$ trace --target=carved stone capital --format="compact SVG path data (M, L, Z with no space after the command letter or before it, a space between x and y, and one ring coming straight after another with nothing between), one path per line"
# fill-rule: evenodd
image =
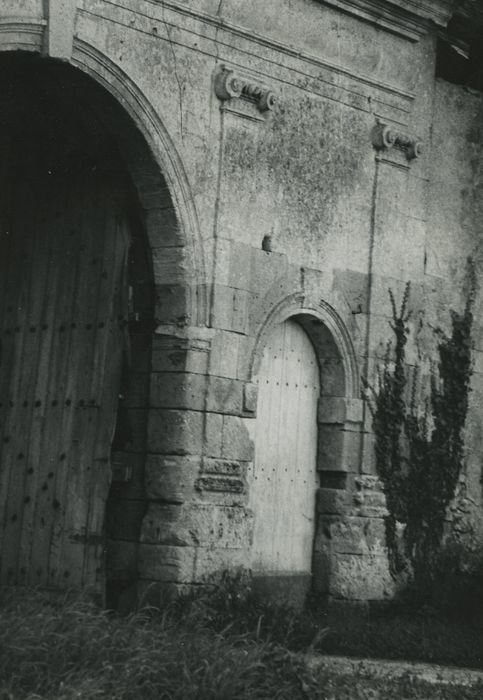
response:
M215 77L215 92L218 98L223 101L229 101L237 98L254 103L260 112L265 112L273 109L276 103L276 97L274 93L264 85L249 78L234 70L223 67Z
M423 151L423 143L417 138L398 131L389 125L382 123L378 123L374 128L372 134L373 147L380 151L394 148L403 152L408 160L412 160L420 156Z

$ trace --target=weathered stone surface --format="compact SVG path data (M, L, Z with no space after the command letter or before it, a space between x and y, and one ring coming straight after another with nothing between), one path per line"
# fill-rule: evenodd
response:
M201 412L185 410L157 409L152 409L149 413L147 448L149 452L165 454L193 454L198 452L202 441L204 417Z
M200 471L201 458L196 456L160 455L147 455L146 460L145 488L147 498L151 500L163 500L175 503L182 503L192 497L195 481Z
M321 396L318 407L318 420L320 424L344 424L347 422L360 422L362 418L363 401L359 399L352 399L341 397Z
M442 31L450 10L450 1L370 0L275 0L220 3L216 0L194 0L188 8L151 2L149 17L133 3L97 2L92 12L77 11L75 0L2 0L0 49L46 53L69 62L93 87L79 92L79 110L99 115L123 156L141 204L134 216L150 273L135 283L147 286L141 316L147 314L153 349L131 328L132 365L124 405L131 435L125 452L132 455L133 480L112 487L123 506L111 514L117 535L135 539L134 524L147 507L139 560L142 578L176 588L222 567L248 562L248 522L229 521L225 504L246 501L246 465L252 462L257 403L256 368L270 325L294 314L318 349L322 394L319 407L318 465L322 487L317 494L318 521L314 560L315 586L340 598L370 599L390 595L383 531L385 497L375 477L374 441L369 410L363 415L360 376L375 382L392 336L389 288L399 305L407 282L411 281L408 364L426 366L423 396L437 348L434 330L451 331L451 311L463 311L467 286L466 259L482 260L483 99L480 92L433 77L437 46L431 19ZM449 526L461 549L463 566L476 569L482 559L481 476L483 381L482 302L478 291L474 315L475 369L466 428L466 484L452 508ZM220 101L213 88L213 71L219 46L223 46L223 61L244 78L245 94ZM398 134L426 142L426 150L411 160L403 138L373 148L372 135L383 123ZM261 94L252 87L266 81L277 96L275 108L260 114ZM333 311L323 323L326 340L315 339L322 308ZM118 100L115 108L93 88L98 83ZM323 487L327 484L346 486L347 491Z
M206 395L208 379L206 375L186 373L166 372L156 372L151 375L151 380L149 404L154 408L189 409L200 411L204 409L206 402Z
M387 552L385 544L385 527L383 519L361 517L347 516L342 519L335 521L326 527L330 541L331 550L335 553L346 554L370 554L376 556L385 556Z
M329 592L334 598L350 600L380 600L392 598L395 591L395 584L389 572L387 557L369 554L362 556L354 556L350 554L331 554L331 571Z
M242 507L236 507L213 506L209 504L196 504L192 503L183 506L151 504L143 522L140 541L144 543L180 546L195 546L223 548L236 548L247 547L250 543L253 517L250 511Z
M248 462L241 461L216 459L206 457L203 459L201 471L203 474L218 475L241 477L245 477L247 472Z
M244 419L233 416L224 416L223 421L223 427L221 451L221 457L228 459L232 459L246 461L252 461L254 453L254 446L249 433Z
M352 500L352 494L346 490L327 488L322 487L317 490L317 511L321 514L342 514L347 512Z
M219 476L203 476L198 479L195 484L195 488L201 491L242 494L246 491L246 483L242 479L229 476L217 475Z
M196 374L206 374L208 369L209 349L209 344L203 340L187 339L175 337L165 337L157 335L154 338L152 353L152 368L153 372L188 372Z
M200 547L196 549L197 554L194 572L197 580L209 580L214 576L222 574L224 571L233 570L246 566L247 558L247 548L223 548L225 549Z
M255 413L257 408L258 390L258 386L253 383L245 383L243 393L243 408L245 412L251 413Z
M176 583L191 582L194 576L197 548L184 546L175 546L159 544L139 544L139 561L138 568L140 578L162 582L172 582Z
M214 376L210 376L208 380L206 399L206 410L213 412L219 412L225 414L229 414L240 415L243 409L243 383L234 379Z
M356 470L360 457L361 433L357 430L348 430L336 424L332 425L320 425L318 433L319 456L318 461L318 468L322 471L338 471L353 472Z

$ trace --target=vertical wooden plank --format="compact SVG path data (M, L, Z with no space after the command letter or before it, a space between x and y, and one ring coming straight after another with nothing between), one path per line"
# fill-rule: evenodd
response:
M313 348L304 331L293 321L288 321L274 328L265 348L258 379L259 383L254 473L250 493L250 504L255 514L254 539L252 553L252 566L255 571L284 573L310 572L313 546L316 478L317 401L320 390L318 365Z
M93 457L94 470L91 476L86 527L88 538L84 555L84 567L83 580L88 583L99 578L98 571L102 564L104 543L103 530L105 507L111 481L110 462L110 451L115 428L121 373L124 336L124 326L127 322L127 299L128 295L127 260L130 239L127 221L120 199L115 195L111 201L106 202L113 214L106 231L106 245L103 261L103 269L106 273L102 278L98 307L105 310L107 321L103 335L103 342L97 342L96 394L102 408L96 428Z

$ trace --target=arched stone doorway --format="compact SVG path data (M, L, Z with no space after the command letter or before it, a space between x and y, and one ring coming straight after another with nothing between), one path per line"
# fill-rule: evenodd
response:
M131 592L138 575L138 552L141 524L148 505L143 481L149 419L149 392L154 316L170 318L170 288L158 277L155 289L152 262L153 244L160 260L164 246L171 246L180 234L168 188L139 132L121 107L96 83L71 66L21 53L0 54L2 164L1 168L0 291L1 354L0 359L1 406L0 503L1 582L63 587L89 587L103 598L107 581L109 603L114 605ZM187 317L182 292L175 313Z
M266 321L257 340L252 363L252 380L257 386L254 471L249 480L250 502L254 518L252 553L252 568L259 585L270 594L284 597L299 604L310 590L324 596L330 594L334 555L326 531L350 513L354 479L359 471L362 413L356 360L348 334L337 312L325 302L309 307L306 297L295 295L281 302ZM266 465L270 465L270 474L263 473Z

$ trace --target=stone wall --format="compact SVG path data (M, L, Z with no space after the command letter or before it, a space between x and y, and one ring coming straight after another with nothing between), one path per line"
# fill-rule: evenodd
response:
M141 542L136 543L137 571L142 592L196 583L212 572L249 563L253 514L248 510L249 466L253 459L253 424L256 419L256 370L267 328L293 314L314 319L325 329L326 340L311 336L323 367L320 416L318 522L314 549L315 590L338 599L381 599L394 595L384 542L384 499L375 475L370 415L361 398L360 376L373 378L390 336L389 287L400 298L408 280L412 285L412 338L407 361L414 365L433 348L420 331L419 321L449 328L449 308L462 309L461 281L468 253L479 259L481 97L434 79L435 29L449 19L449 4L441 0L430 10L423 3L380 2L383 11L374 13L372 2L198 0L172 3L127 0L117 5L103 0L48 2L6 0L0 11L0 49L28 50L64 59L102 85L127 110L165 179L167 199L157 187L139 187L150 246L155 289L153 352L143 371L150 374L149 396L130 408L147 410ZM454 519L461 522L480 509L480 334L478 326L472 412L468 422L468 489ZM144 166L132 160L133 179L137 185ZM324 347L337 361L323 365ZM470 541L474 551L482 540L479 530ZM138 149L119 132L124 149Z

